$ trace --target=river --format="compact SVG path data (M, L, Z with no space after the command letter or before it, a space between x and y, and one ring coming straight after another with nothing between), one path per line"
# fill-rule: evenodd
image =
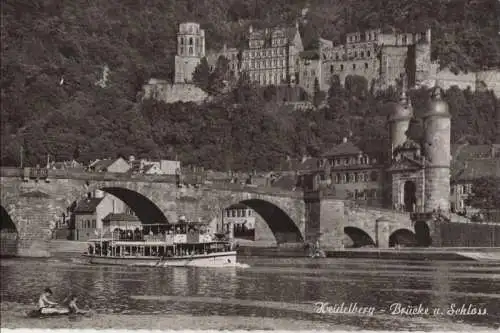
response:
M396 261L388 260L281 258L246 257L238 260L250 266L235 268L186 268L182 267L154 268L114 266L93 266L77 260L37 259L1 259L1 304L16 304L27 307L35 302L41 290L48 285L54 290L54 299L62 299L70 292L78 294L80 305L94 310L97 314L118 316L126 320L127 316L179 317L208 318L212 316L220 318L262 318L301 321L320 324L322 328L349 327L353 329L386 330L428 330L448 328L498 328L500 313L500 263Z

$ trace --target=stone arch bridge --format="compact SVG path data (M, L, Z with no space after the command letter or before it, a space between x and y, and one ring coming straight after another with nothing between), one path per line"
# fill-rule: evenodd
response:
M382 247L388 247L391 233L401 229L412 232L411 221L385 211L352 208L343 201L300 192L284 191L275 188L265 187L260 188L233 184L221 184L203 185L198 188L180 188L176 185L175 178L167 176L130 175L123 174L72 172L49 170L47 179L24 179L21 169L0 168L0 202L2 209L2 226L8 218L18 232L18 254L29 256L50 256L48 242L51 236L50 225L61 219L62 215L73 202L84 197L95 189L100 189L117 197L126 203L136 214L140 220L146 223L165 223L177 221L179 216L183 215L192 220L200 219L214 223L220 220L224 209L235 203L243 203L258 213L266 222L278 243L293 242L313 242L320 238L322 246L329 248L340 248L346 233L355 243L358 239L371 239L373 243Z

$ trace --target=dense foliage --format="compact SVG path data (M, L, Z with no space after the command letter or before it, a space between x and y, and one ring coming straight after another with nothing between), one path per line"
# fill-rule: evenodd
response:
M244 79L237 83L235 90L223 95L224 71L210 74L204 84L217 97L211 103L199 106L191 103L166 104L159 102L141 103L137 93L150 77L172 78L178 22L199 21L206 30L208 47L219 49L226 40L230 44L241 44L250 24L259 27L293 23L304 7L306 1L222 0L151 0L147 1L49 0L6 0L2 3L1 48L1 165L19 165L21 145L27 165L43 164L47 153L58 160L77 157L81 160L133 154L139 157L164 158L178 156L186 163L199 163L212 168L245 168L268 169L274 167L279 159L287 155L298 156L307 152L313 153L350 135L358 142L382 145L387 138L383 101L394 96L390 91L381 96L373 96L361 78L351 78L345 89L338 85L332 85L327 107L315 112L292 111L275 103L284 99L304 99L300 92L272 87L257 89ZM407 23L409 29L418 22L434 27L433 55L446 63L469 69L498 65L498 24L494 20L496 1L456 0L466 5L466 9L440 1L385 1L383 6L369 0L313 1L300 26L305 44L313 45L318 35L333 39L341 38L339 33L365 22L371 25L378 21L400 28ZM468 139L480 143L494 140L494 116L500 105L490 93L453 91L447 92L453 114L453 140ZM418 91L413 105L421 110L427 91ZM313 104L319 105L322 98L318 92ZM110 70L107 78L104 72L106 65ZM220 59L218 68L227 65Z
M482 178L475 179L472 185L472 193L467 197L466 204L475 208L477 208L487 215L486 217L488 221L493 214L491 213L496 213L498 219L498 211L499 207L498 204L500 201L500 178L490 177L480 177Z

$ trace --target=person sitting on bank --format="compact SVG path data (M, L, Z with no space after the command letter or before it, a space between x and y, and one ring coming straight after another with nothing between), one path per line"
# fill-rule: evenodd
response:
M77 299L77 295L76 295L73 294L68 297L68 302L67 307L69 311L70 314L85 314L89 312L84 310L83 310L78 307L76 303Z
M54 306L58 304L59 303L51 301L47 298L51 296L52 296L52 292L50 288L45 288L44 292L40 295L38 302L38 308L41 313L44 312L43 310Z

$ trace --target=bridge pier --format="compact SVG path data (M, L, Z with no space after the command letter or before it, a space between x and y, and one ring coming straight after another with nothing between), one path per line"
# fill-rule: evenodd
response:
M313 244L319 241L322 248L330 250L341 249L344 232L345 219L344 202L341 200L324 200L323 192L319 191L304 191L304 199L306 210L305 241Z
M375 221L375 244L377 248L382 248L384 249L389 248L389 244L390 232L392 221L384 217L381 217Z

